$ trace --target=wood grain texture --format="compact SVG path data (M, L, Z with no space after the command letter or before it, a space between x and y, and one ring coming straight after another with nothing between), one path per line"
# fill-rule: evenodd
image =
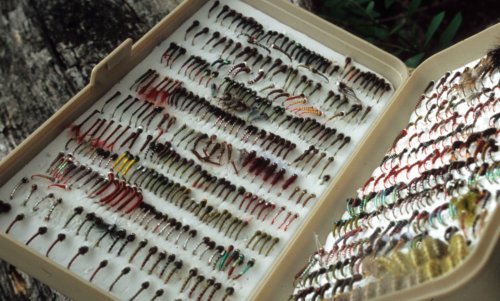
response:
M75 94L87 84L92 67L129 36L136 40L179 4L183 0L0 0L0 159L4 157ZM4 262L0 262L0 300L66 300L67 298Z

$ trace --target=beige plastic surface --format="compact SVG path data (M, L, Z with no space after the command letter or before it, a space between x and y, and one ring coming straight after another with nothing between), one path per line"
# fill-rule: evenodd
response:
M428 80L450 69L483 55L485 45L491 45L495 31L498 35L500 26L497 26L449 50L451 58L446 54L446 62L441 58L440 65L431 63L440 59L439 54L423 64L412 76L412 81L406 84L391 101L387 110L375 123L371 133L352 156L350 161L330 187L324 198L317 203L310 218L306 221L292 241L289 248L278 258L271 272L253 296L253 300L282 300L292 291L291 280L306 258L315 248L313 233L317 233L321 241L330 230L330 226L334 217L340 216L344 205L342 200L352 194L378 163L374 158L381 158L392 139L406 122L418 95ZM4 183L43 148L47 141L51 141L135 66L176 28L204 4L203 0L186 0L134 44L129 38L124 42L93 69L90 83L20 145L0 163L0 186ZM284 1L246 0L245 2L344 55L348 55L358 62L388 78L396 88L401 86L406 80L408 72L401 61L368 43L313 15ZM75 300L115 300L112 296L19 243L0 233L0 257L8 261ZM491 223L484 232L490 234L493 239L487 242L482 240L480 245L467 263L492 252L493 243L483 246L489 242L495 242L498 235L498 222L495 229ZM470 48L476 43L481 46L460 57L461 47Z

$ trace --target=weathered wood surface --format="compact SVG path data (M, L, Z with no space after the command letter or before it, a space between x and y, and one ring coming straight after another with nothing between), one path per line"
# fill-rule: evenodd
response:
M4 157L87 83L92 67L127 37L137 39L183 0L0 0L0 158ZM0 262L0 300L65 300L66 298L4 262Z

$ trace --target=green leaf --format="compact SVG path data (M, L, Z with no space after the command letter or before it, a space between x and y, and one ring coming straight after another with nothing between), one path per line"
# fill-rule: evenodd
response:
M422 0L412 0L409 5L407 13L408 15L412 15L420 6Z
M462 16L461 12L458 12L453 18L441 35L439 44L440 48L442 48L446 47L450 44L457 32L462 22Z
M429 25L426 32L425 36L425 40L424 45L427 45L433 36L443 20L444 16L445 16L445 12L442 12L434 16Z
M370 1L367 6L365 10L367 14L367 15L373 18L374 16L374 5L375 5L374 1Z
M396 0L385 0L384 3L385 8L389 8L395 1Z
M408 67L415 68L421 61L425 54L426 53L422 52L411 57L405 61L405 63Z
M410 40L410 35L408 30L407 29L403 29L397 32L397 33L400 39L400 42L404 44L408 43Z
M348 17L349 17L352 19L348 21L357 21L357 18L366 19L367 14L366 11L362 10L354 9L348 11Z
M397 32L406 24L406 20L404 19L388 33L390 34L388 35L391 35Z
M373 27L373 32L376 37L382 40L387 40L390 34L389 31L383 28L377 27Z

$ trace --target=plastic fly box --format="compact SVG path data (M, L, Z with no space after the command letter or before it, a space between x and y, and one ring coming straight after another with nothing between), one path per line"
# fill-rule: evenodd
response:
M316 236L322 239L331 231L330 222L344 206L341 201L362 185L406 121L428 80L481 57L495 40L499 27L495 26L430 58L409 76L402 62L377 48L285 1L206 1L186 0L135 44L129 38L94 68L90 83L6 158L1 166L0 257L15 265L75 300L148 300L195 298L199 300L264 300L289 298L293 291L293 276L317 247ZM498 227L490 221L485 227L483 237L469 259L455 271L443 277L388 297L395 299L455 298L456 294L473 293L471 277L478 274L490 256L497 241ZM491 283L481 279L482 286Z

